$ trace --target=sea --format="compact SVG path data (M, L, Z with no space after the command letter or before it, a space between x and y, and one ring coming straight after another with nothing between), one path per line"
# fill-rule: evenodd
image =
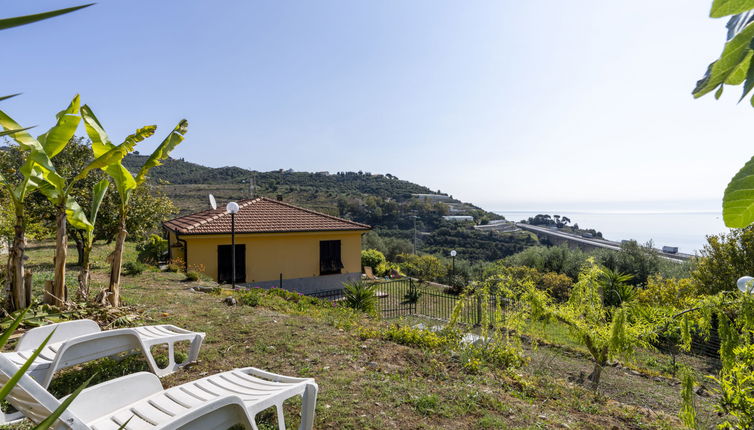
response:
M634 239L640 243L654 242L655 247L672 246L678 247L680 252L692 254L702 249L708 235L720 234L729 230L724 226L721 211L705 210L673 211L663 210L622 211L594 210L577 211L573 210L495 210L494 212L504 216L508 221L518 221L525 220L538 214L544 214L566 216L571 220L571 224L578 223L580 228L592 228L602 233L605 239L617 241Z

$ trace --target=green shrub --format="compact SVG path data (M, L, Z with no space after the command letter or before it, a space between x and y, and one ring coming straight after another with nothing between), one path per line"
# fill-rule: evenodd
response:
M137 261L149 264L155 264L164 259L168 251L168 241L153 233L148 239L140 243L136 246L137 256Z
M172 264L168 264L165 270L168 272L175 273L179 272L182 270L181 266L177 265L178 264L170 263Z
M136 261L138 262L128 262L123 265L123 274L127 276L136 276L141 274L147 269L147 265L143 263Z
M397 273L399 277L402 276L399 265L395 263L389 262L383 262L373 269L375 269L375 275L380 277L389 276L393 273Z
M260 301L260 294L258 290L254 289L252 290L243 291L237 294L238 301L242 304L248 306L255 307L259 305Z
M383 253L375 249L361 250L361 263L362 267L370 267L376 270L380 265L385 263L386 259Z
M361 282L344 283L344 295L343 302L346 306L356 310L371 314L375 314L378 309L378 298L376 295L377 284L368 284Z
M430 255L400 254L398 257L400 269L409 276L415 277L421 280L439 282L445 282L447 278L448 268L437 256Z
M199 272L194 271L190 271L186 273L186 277L185 280L188 281L194 282L199 280L201 275L200 274Z

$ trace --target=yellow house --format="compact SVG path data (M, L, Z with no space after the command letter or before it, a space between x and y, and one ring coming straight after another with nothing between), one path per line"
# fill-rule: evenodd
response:
M261 197L237 202L240 210L235 214L236 272L236 283L262 287L278 286L303 293L340 288L343 282L360 279L361 270L360 255L362 234L369 230L370 226L295 206L281 201ZM224 209L214 209L184 216L162 223L168 234L170 259L182 261L187 270L201 271L221 283L231 283L232 277L231 214Z

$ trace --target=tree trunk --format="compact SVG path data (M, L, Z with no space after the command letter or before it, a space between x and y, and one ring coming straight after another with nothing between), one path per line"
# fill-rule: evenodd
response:
M53 304L59 307L64 307L67 299L67 292L65 282L66 265L67 243L67 222L66 218L65 207L58 207L58 213L56 219L56 247L54 261Z
M78 266L82 266L84 263L85 244L85 240L82 235L79 231L74 230L72 235L76 246L78 262L77 263Z
M603 367L607 364L608 354L608 347L604 346L598 353L595 357L594 367L592 372L587 379L592 382L592 389L596 390L599 384L601 374Z
M24 279L25 293L26 301L27 305L31 305L32 301L32 289L33 277L31 269L25 269L24 274Z
M596 363L595 361L594 366L592 373L588 376L588 380L592 383L592 388L595 389L597 388L599 383L602 369L603 366L597 362Z
M84 300L88 300L89 292L90 270L90 258L91 246L84 245L82 250L82 254L80 257L81 262L80 265L80 271L78 277L79 289L78 294L80 298Z
M52 280L48 280L44 282L44 287L43 302L46 304L53 305L55 301L54 294L54 285Z
M24 254L26 245L24 223L24 214L22 208L16 208L15 224L14 229L14 239L10 251L8 262L8 296L7 311L10 312L17 310L26 308L29 304L26 300L27 295L25 290L24 275Z
M119 294L122 259L124 244L127 234L125 220L125 214L122 214L120 218L119 227L119 232L116 239L116 243L111 264L111 270L109 288L109 295L108 299L111 305L115 307L119 307Z

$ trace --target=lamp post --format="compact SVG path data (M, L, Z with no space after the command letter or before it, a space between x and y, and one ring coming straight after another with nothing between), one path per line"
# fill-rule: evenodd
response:
M754 278L750 276L743 276L737 280L737 285L738 289L742 292L751 294L754 293L753 289L754 287Z
M451 258L452 256L452 261L451 280L451 285L454 281L455 269L455 258L457 254L456 250L451 250L450 253Z
M240 210L239 205L235 202L231 202L227 204L226 209L231 215L231 226L232 248L232 286L234 290L236 287L236 265L235 242L235 214Z

